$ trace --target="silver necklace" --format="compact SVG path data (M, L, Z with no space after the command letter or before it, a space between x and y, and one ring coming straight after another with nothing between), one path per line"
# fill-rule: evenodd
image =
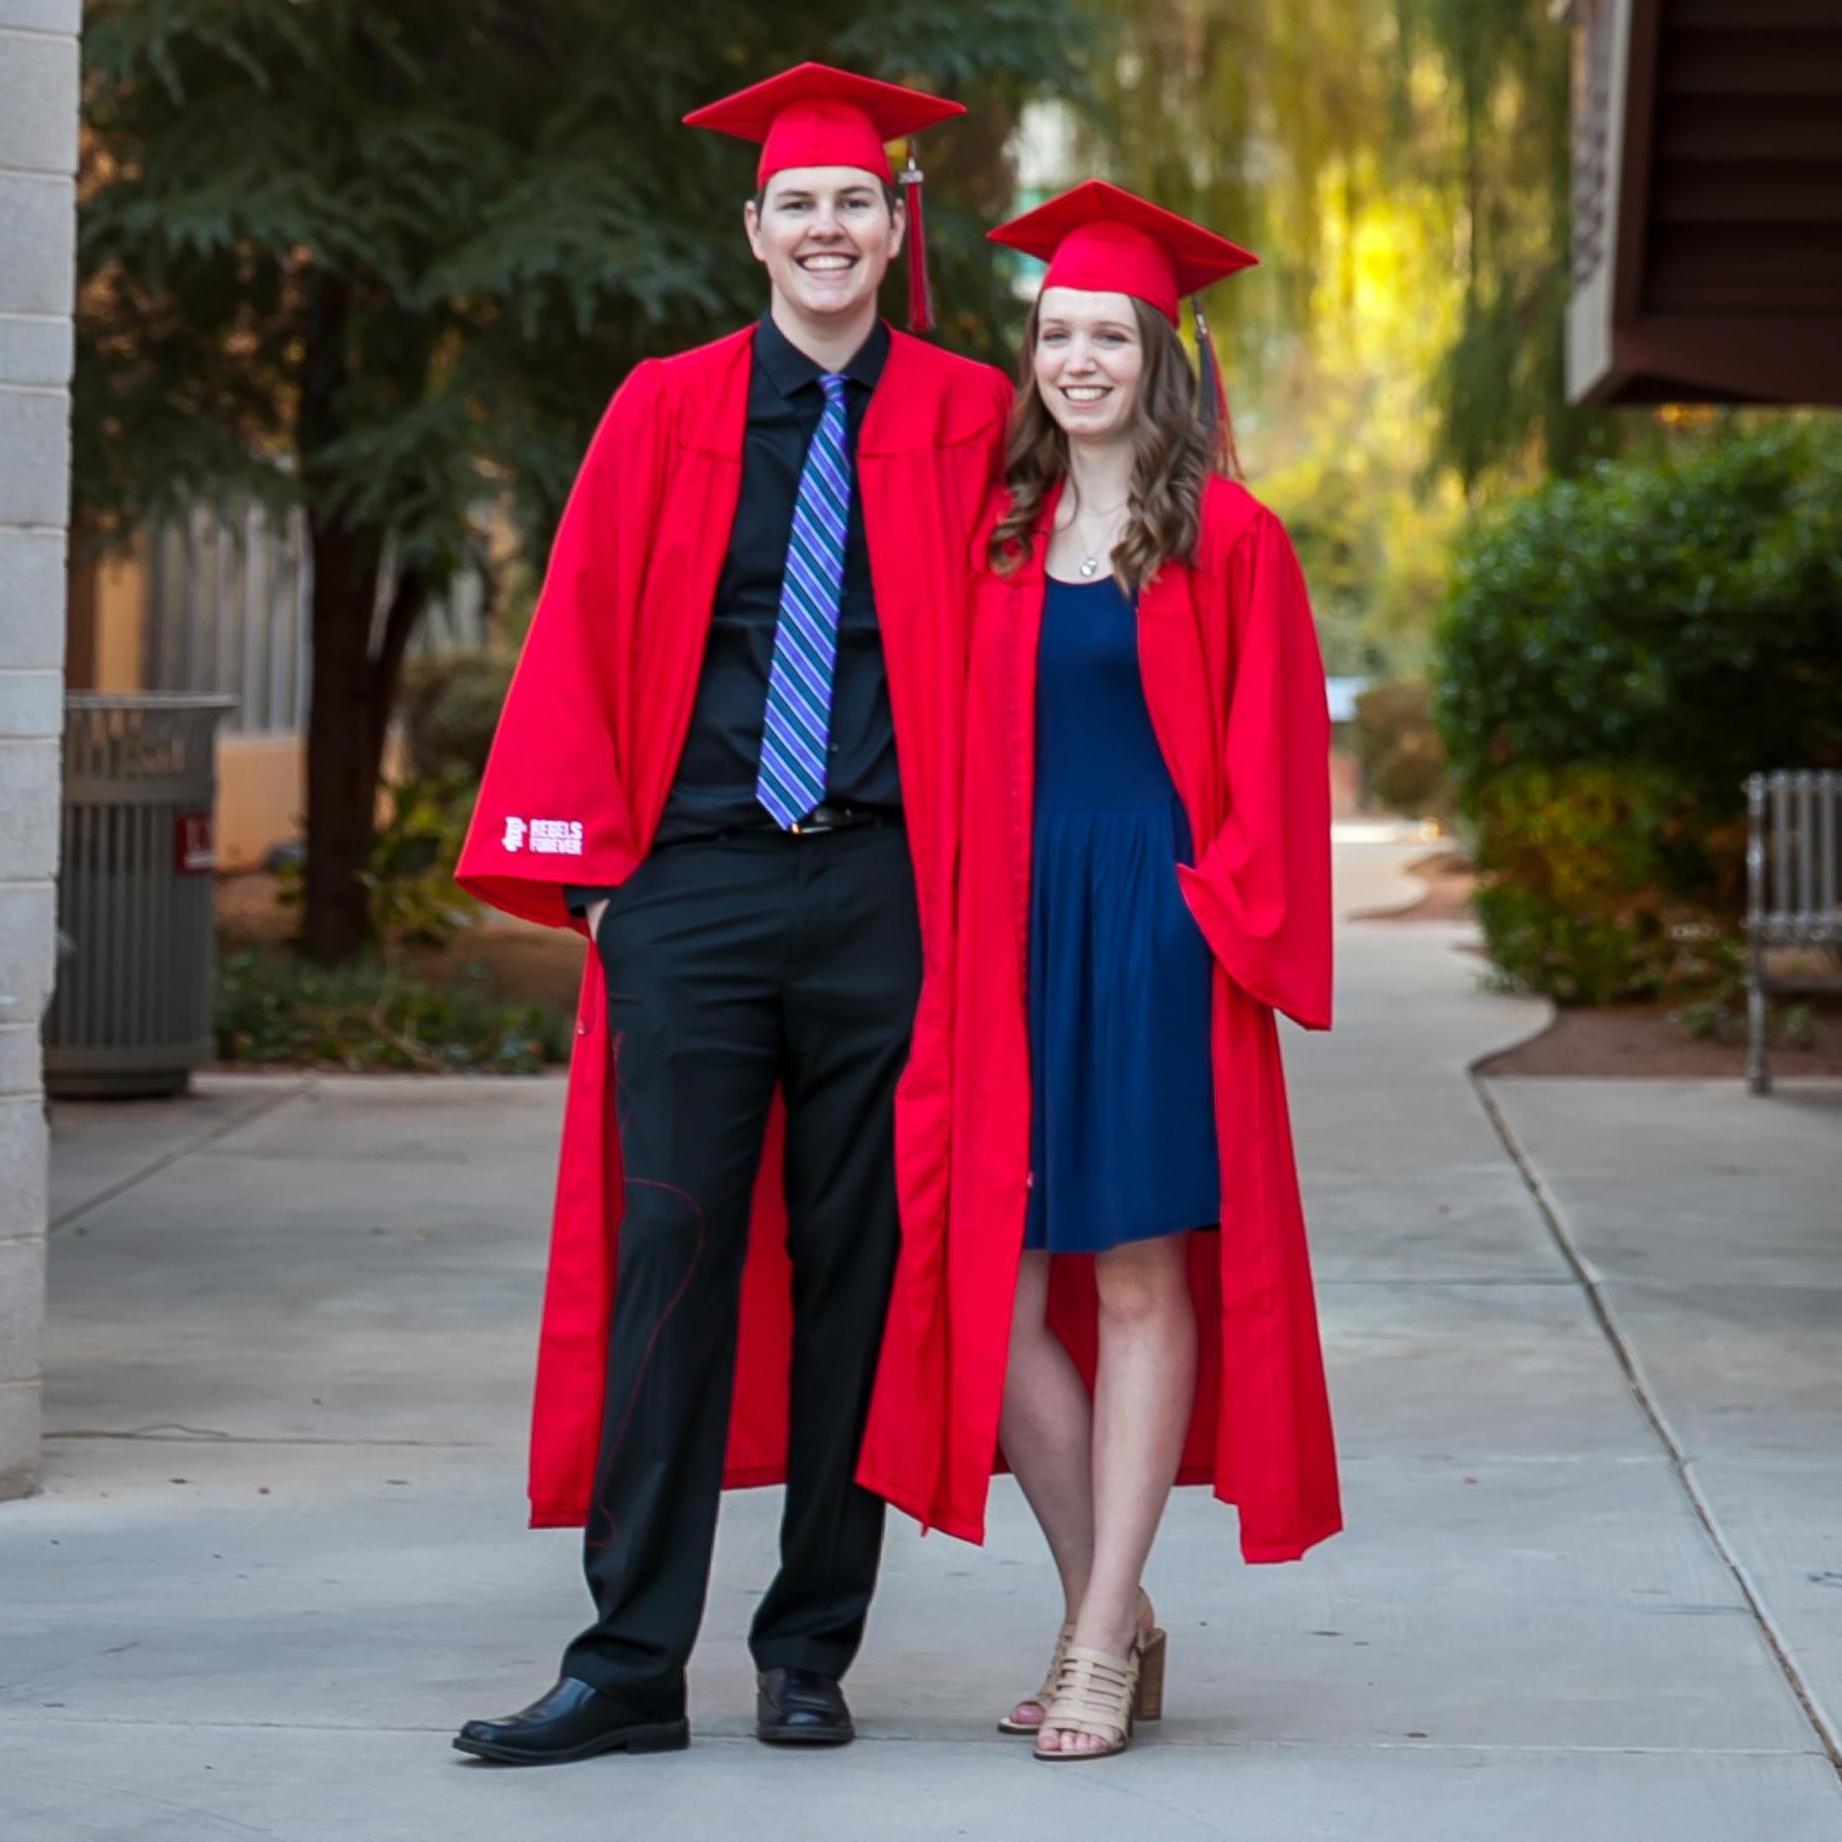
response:
M1103 560L1098 553L1084 556L1077 563L1078 574L1084 579L1090 580L1097 576ZM1103 518L1109 518L1117 514L1127 502L1123 501L1110 508L1100 508L1099 515ZM1080 514L1078 511L1070 521L1071 528L1080 521Z

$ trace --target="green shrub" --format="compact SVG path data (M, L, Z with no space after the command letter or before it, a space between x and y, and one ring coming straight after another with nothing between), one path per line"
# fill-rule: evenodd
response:
M1559 770L1516 768L1488 782L1478 795L1476 909L1492 960L1520 986L1544 992L1563 1004L1597 1004L1695 991L1717 978L1730 948L1727 928L1711 905L1683 898L1681 888L1725 890L1742 870L1743 835L1702 832L1697 797L1657 770L1589 767Z
M445 945L477 917L478 905L453 881L477 783L453 771L435 777L414 777L387 788L388 814L377 826L361 880L366 890L369 939L389 957L406 947ZM304 897L304 862L293 861L280 868L277 901L283 908L298 909Z
M405 945L440 945L450 939L474 917L475 906L452 881L472 806L513 669L512 660L481 649L464 649L408 662L399 693L397 716L409 759L410 775L389 789L390 813L378 830L365 874L372 937L388 954Z
M224 1061L315 1066L354 1071L394 1070L535 1073L546 1064L567 1061L571 1039L570 1019L543 1006L506 1004L491 993L482 967L464 967L458 984L434 987L405 971L372 960L327 970L282 954L248 951L227 955L219 967L215 1004L216 1054Z
M377 829L364 878L372 938L389 953L403 946L445 944L475 917L477 906L455 883L454 877L477 782L451 771L443 776L413 778L389 789L390 815Z
M1517 502L1461 542L1451 594L1437 636L1437 716L1466 809L1485 783L1508 766L1631 763L1666 770L1704 794L1716 813L1740 810L1744 776L1759 768L1842 765L1842 432L1811 422L1786 425L1682 463L1605 465L1584 479L1551 483Z
M1355 739L1365 789L1388 810L1416 817L1448 818L1452 806L1443 745L1433 721L1430 686L1418 679L1394 679L1371 687L1356 697Z
M428 779L457 778L476 786L482 776L490 744L511 678L514 661L492 651L463 649L407 661L398 695L397 714L415 776Z
M1514 980L1570 1004L1689 991L1719 981L1718 956L1736 939L1741 902L1746 775L1760 768L1842 766L1842 432L1814 421L1788 424L1682 463L1609 465L1580 480L1550 483L1479 527L1462 544L1437 642L1435 709L1460 810L1470 819L1483 880L1477 906L1493 958Z

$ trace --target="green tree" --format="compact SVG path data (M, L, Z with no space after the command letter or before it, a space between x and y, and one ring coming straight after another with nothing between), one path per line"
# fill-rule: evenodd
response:
M1300 0L1289 6L1249 7L1236 0L1121 0L1105 8L1110 33L1088 97L1090 155L1125 182L1250 242L1266 257L1263 268L1221 292L1219 316L1232 330L1242 371L1258 384L1300 340L1313 343L1323 321L1349 310L1358 284L1351 231L1373 210L1407 200L1415 235L1437 242L1457 307L1441 354L1421 379L1439 413L1418 463L1455 472L1468 494L1499 468L1570 471L1604 445L1605 418L1568 408L1564 398L1562 329L1569 286L1569 29L1532 0Z
M1458 220L1464 289L1462 322L1438 378L1439 458L1458 472L1469 494L1493 467L1536 453L1550 473L1567 474L1610 447L1610 425L1600 413L1568 405L1565 392L1564 326L1571 281L1571 31L1545 9L1515 0L1395 0L1404 70L1430 51L1455 105L1456 133L1449 155L1461 202Z
M977 223L1003 205L1002 137L1030 84L1064 82L1080 32L1058 0L904 0L868 13L844 0L703 0L673 9L603 0L92 0L86 17L76 430L76 496L118 531L159 510L247 493L304 509L313 570L304 949L324 961L350 956L366 930L364 884L381 756L406 645L422 612L463 561L482 499L509 489L536 541L551 527L589 430L619 378L642 356L701 341L759 310L762 285L738 230L753 167L740 144L680 130L685 109L808 56L935 85L975 105L974 122L933 135L928 156L949 341L979 350L999 339L1010 304L975 249Z

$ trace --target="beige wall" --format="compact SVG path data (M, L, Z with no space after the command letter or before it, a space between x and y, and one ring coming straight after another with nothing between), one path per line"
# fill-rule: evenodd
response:
M127 691L141 688L143 673L143 638L146 614L145 566L138 549L132 554L107 556L95 566L92 589L94 616L92 651L94 682L90 687L102 691Z
M221 735L218 744L218 793L216 807L216 842L220 870L238 870L259 866L271 845L300 838L305 798L305 746L302 737L287 735Z

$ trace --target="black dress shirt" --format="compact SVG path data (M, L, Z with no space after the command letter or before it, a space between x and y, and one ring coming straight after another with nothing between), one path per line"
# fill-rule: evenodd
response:
M764 316L755 330L747 407L742 479L686 742L655 840L655 848L743 828L772 828L775 822L755 796L762 732L782 583L800 475L823 410L822 369ZM881 320L845 367L846 449L852 460L852 482L829 729L828 800L899 811L901 798L892 715L854 461L858 432L891 347L889 330ZM577 910L608 891L569 886L564 897Z

